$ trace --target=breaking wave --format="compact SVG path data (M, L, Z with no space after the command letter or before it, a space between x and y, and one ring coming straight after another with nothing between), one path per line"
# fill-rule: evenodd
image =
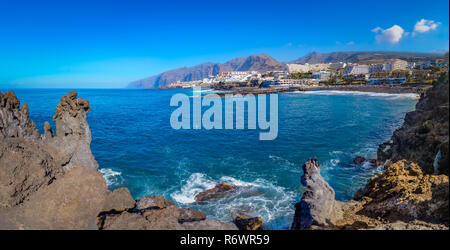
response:
M103 168L98 170L103 174L103 176L106 181L107 186L110 187L110 186L120 184L123 180L121 174L121 172L115 171L109 168Z
M292 217L294 213L294 205L296 200L299 196L298 192L290 191L282 187L263 179L259 178L249 182L241 180L228 176L224 176L218 179L214 179L202 173L194 173L185 182L181 189L171 194L171 198L182 206L187 205L192 208L205 212L208 216L226 221L231 221L236 215L255 216L261 217L265 223L265 228L278 229L283 228L287 226L286 221L292 221ZM239 188L229 196L207 203L195 203L195 196L204 190L212 188L219 183L225 183L237 186Z

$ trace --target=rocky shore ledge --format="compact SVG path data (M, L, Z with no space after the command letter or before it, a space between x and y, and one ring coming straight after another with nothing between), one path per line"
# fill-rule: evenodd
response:
M124 188L109 191L102 175L98 170L98 164L90 150L91 134L86 118L90 108L89 101L77 97L77 93L73 91L62 97L56 108L56 113L53 117L56 128L56 134L47 121L44 126L44 133L40 135L34 122L30 120L28 106L24 103L20 108L20 103L13 91L0 94L0 229L147 229L236 230L236 224L207 218L202 212L187 208L181 208L160 196L146 196L134 201L128 189Z
M328 229L399 229L408 230L449 229L449 180L448 176L449 90L448 74L440 79L432 88L423 93L416 106L416 110L408 113L402 126L396 130L390 140L380 145L377 155L377 162L382 162L384 170L371 177L365 187L356 192L354 199L346 202L336 201L334 191L320 175L320 166L317 159L310 159L303 166L304 173L301 178L301 182L306 190L303 195L300 202L296 204L295 216L291 228L295 230Z

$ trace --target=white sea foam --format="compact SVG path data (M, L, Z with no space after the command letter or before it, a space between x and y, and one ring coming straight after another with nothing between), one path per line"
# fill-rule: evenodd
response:
M210 92L214 90L212 89L194 89L193 92L196 93Z
M318 90L316 91L300 91L290 92L292 93L296 93L308 95L331 95L342 96L355 95L373 97L383 97L391 99L417 99L420 97L418 94L412 93L399 93L401 94L393 93L385 93L369 92L357 91L325 90Z
M177 202L183 204L187 204L195 202L195 196L204 190L213 188L217 184L212 180L205 175L201 173L194 173L189 177L184 186L182 186L181 190L172 193L171 197Z
M334 168L334 166L337 166L340 162L340 160L338 159L331 159L330 162Z
M110 185L118 184L122 181L121 172L115 171L109 168L103 168L98 170L103 174L103 176L106 181L107 186L112 186Z

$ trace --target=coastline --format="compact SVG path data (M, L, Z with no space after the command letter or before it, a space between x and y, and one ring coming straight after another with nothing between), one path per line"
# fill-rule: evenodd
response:
M161 196L145 196L135 201L127 188L121 188L110 191L106 189L105 179L98 172L98 165L90 150L91 136L86 116L90 109L89 102L77 97L77 92L71 92L62 98L57 107L54 119L56 123L56 136L50 125L46 122L43 135L36 131L36 126L29 118L28 106L24 103L20 109L20 103L13 92L2 95L2 111L8 119L3 130L5 137L0 145L3 153L0 159L0 166L8 167L7 172L12 172L17 168L24 170L24 174L33 176L33 182L29 183L19 178L13 180L13 186L29 185L26 191L16 194L5 185L1 186L8 196L3 201L4 207L0 207L0 229L15 229L21 227L28 229L156 229L237 229L233 222L216 220L207 217L202 212L189 208L178 207ZM333 214L311 211L309 219L319 221L320 225L303 225L304 218L296 217L292 229L448 229L448 219L441 210L446 206L448 212L448 195L442 191L448 190L448 167L439 171L444 175L429 174L429 167L423 164L415 164L421 159L430 165L436 152L422 149L418 140L426 135L427 141L436 138L443 141L439 147L442 161L448 158L448 134L443 129L446 125L438 119L445 118L443 113L448 112L448 100L446 107L443 95L448 94L448 77L447 85L425 92L415 110L405 117L404 133L399 133L403 128L396 129L392 141L381 147L377 160L382 160L387 174L376 174L370 179L365 188L355 194L355 199L345 203L334 200L334 191L322 181L318 183L318 189L325 188L327 192L312 192L326 194L326 197L306 197L305 202L318 202L314 207L332 208L338 212ZM313 180L320 180L320 166L315 160L305 165L302 180L310 174L314 176ZM359 88L346 86L339 91L358 91L375 92L373 88ZM419 148L408 149L407 155L401 147L410 138L416 138L412 146ZM421 88L401 88L402 93L420 92ZM71 200L81 201L68 205L67 200L60 200L61 192ZM52 205L47 205L36 212L35 207L43 201ZM15 149L15 145L25 148L25 152L10 153ZM50 172L50 176L42 178L39 173L43 170ZM79 185L89 189L82 192L74 192ZM422 150L431 154L425 158L417 153ZM323 90L338 90L327 88L316 89L311 88L302 91ZM420 206L401 202L420 201ZM71 150L69 161L63 148ZM386 93L386 88L377 87L379 93ZM402 184L403 179L412 180L412 184ZM385 185L394 189L385 188L381 189L376 185ZM396 185L407 191L397 192ZM84 202L90 204L89 210L83 207ZM20 118L19 125L15 123L14 116ZM411 159L411 155L417 155L420 159ZM43 165L29 165L39 161ZM408 210L396 210L403 206ZM432 215L422 211L433 211ZM427 119L432 117L432 125ZM55 181L50 182L45 178L50 178ZM429 210L438 206L439 210ZM66 188L67 182L73 185ZM58 221L52 221L53 215ZM400 88L393 93L397 95ZM439 193L438 200L434 195ZM80 127L88 129L80 131ZM314 187L315 182L308 186ZM300 209L299 214L305 214ZM400 219L400 225L395 221Z
M282 93L304 91L321 91L325 90L336 91L350 91L379 93L394 94L416 94L420 95L432 87L432 85L410 85L406 86L392 85L324 85L320 86L310 86L288 87L272 87L268 88L248 87L237 87L229 89L217 88L213 87L214 90L219 91L227 91L225 92L220 92L212 94L205 94L204 97L208 97L217 96L224 97L228 95L245 95L250 94L254 95Z
M301 183L306 189L300 200L295 206L296 210L291 229L296 230L327 230L331 229L348 230L449 230L449 193L448 160L448 73L421 95L415 110L406 114L403 125L397 128L390 139L378 147L377 158L372 162L360 156L354 159L355 163L363 164L367 162L384 168L383 172L376 173L367 182L364 188L359 189L354 195L353 199L346 202L341 202L335 199L335 191L321 175L320 170L321 166L316 158L312 158L305 162L301 179Z

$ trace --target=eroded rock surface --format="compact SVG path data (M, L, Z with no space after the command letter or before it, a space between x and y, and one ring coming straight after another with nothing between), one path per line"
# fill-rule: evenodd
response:
M449 204L448 200L449 194L449 180L447 175L436 175L424 174L420 166L415 163L402 160L386 167L385 171L375 175L369 180L364 189L357 192L354 199L361 200L365 200L366 204L361 212L372 217L377 217L389 221L397 221L395 220L409 221L418 219L430 222L448 224L449 222Z

